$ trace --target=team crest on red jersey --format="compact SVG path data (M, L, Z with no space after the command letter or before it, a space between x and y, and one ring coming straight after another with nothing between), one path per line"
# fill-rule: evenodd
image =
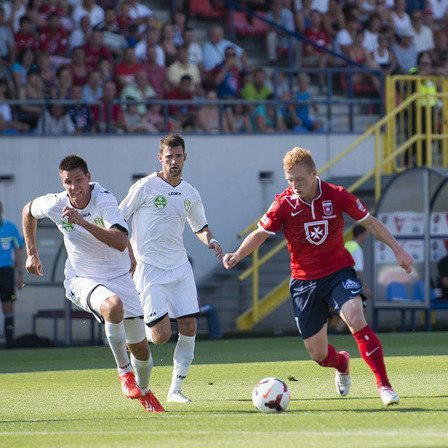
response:
M317 221L304 224L305 230L306 238L308 242L315 245L319 245L323 243L326 239L328 235L328 221L324 220L321 221Z
M322 202L323 211L325 215L332 215L333 211L333 207L332 202L331 200L326 200Z

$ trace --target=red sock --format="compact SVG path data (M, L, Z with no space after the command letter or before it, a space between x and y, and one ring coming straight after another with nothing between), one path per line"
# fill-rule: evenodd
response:
M354 338L357 343L360 354L375 376L378 387L385 386L391 387L386 372L381 342L380 341L372 329L368 325L359 331L353 334Z
M336 368L340 372L345 372L347 369L347 359L338 352L335 349L331 344L328 344L328 350L327 348L328 353L326 358L322 361L318 363L320 365L324 367L332 367Z

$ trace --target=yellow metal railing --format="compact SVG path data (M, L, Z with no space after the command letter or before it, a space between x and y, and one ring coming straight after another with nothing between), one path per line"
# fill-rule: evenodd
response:
M371 136L374 136L375 166L349 187L348 191L353 192L372 178L374 179L375 202L378 202L381 194L381 175L402 171L405 167L403 161L407 160L414 166L437 166L448 167L448 79L437 77L401 76L387 77L386 84L386 115L359 137L319 170L319 175L325 172L346 156L359 147L361 143ZM252 275L252 318L255 325L259 320L259 269L273 257L286 247L287 242L283 240L260 258L258 249L252 255L252 265L239 276L240 282ZM417 93L419 83L429 80L436 83L440 91L435 95ZM438 103L436 119L431 107L425 107L423 117L421 104L429 104L435 97ZM438 163L434 164L432 149L432 143L439 141L440 150L438 156ZM258 219L240 232L239 236L243 237L256 228ZM415 128L410 126L415 123ZM351 232L351 227L346 233ZM425 158L423 153L425 149Z

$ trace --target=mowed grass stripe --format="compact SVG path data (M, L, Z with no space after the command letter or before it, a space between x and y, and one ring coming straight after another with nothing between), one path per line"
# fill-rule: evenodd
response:
M419 334L409 334L404 345L403 335L397 335L406 355L399 356L398 344L393 335L387 335L395 354L386 358L391 380L403 399L398 407L384 408L378 398L372 374L359 358L353 359L351 369L353 384L351 394L344 398L336 396L331 369L324 369L309 360L271 361L269 355L272 350L277 354L284 349L283 342L292 338L271 338L268 351L258 339L253 340L249 362L215 363L220 350L224 361L232 358L229 352L242 341L220 341L208 344L197 343L203 363L193 365L184 391L195 401L189 405L168 404L166 414L147 414L136 400L125 399L121 394L116 373L113 368L88 368L84 370L64 370L63 351L57 364L51 356L52 350L36 350L33 356L41 355L40 366L56 364L56 370L41 369L30 373L9 373L0 375L0 445L20 448L53 447L178 447L185 448L286 447L322 447L325 443L344 448L427 448L447 448L448 392L448 357L427 344L428 350L419 350L425 346L418 338ZM285 380L291 390L292 400L287 411L281 414L265 415L256 412L250 399L253 386L263 376L276 376ZM152 387L164 405L171 374L171 366L163 366L153 369ZM90 365L95 365L96 348L69 349L64 352L70 366L75 364L76 355L81 353L79 366L89 365L84 356L92 356ZM16 362L9 366L1 365L6 370L19 372L20 362L16 350ZM440 345L446 342L446 335L440 334L431 341ZM212 363L206 364L206 347L212 350L210 357ZM414 356L410 355L415 340Z

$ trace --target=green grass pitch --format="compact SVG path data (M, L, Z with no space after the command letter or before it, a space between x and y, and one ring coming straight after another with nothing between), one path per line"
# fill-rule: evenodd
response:
M0 447L163 447L198 448L273 447L277 448L336 447L346 448L415 447L448 447L448 333L434 333L381 334L390 379L401 398L400 406L384 408L377 395L373 376L362 361L351 336L331 336L330 340L338 350L347 349L351 352L352 388L349 397L338 397L334 387L332 370L323 368L308 360L301 341L295 337L279 337L214 341L198 341L195 360L183 391L194 400L189 405L167 404L165 414L147 414L138 401L125 399L121 394L111 354L107 347L92 347L4 350L0 351ZM291 401L287 411L279 414L260 414L252 405L251 392L257 381L265 376L276 376L286 381L291 391ZM155 366L152 377L152 389L164 405L171 374L171 360L174 344L153 348Z

